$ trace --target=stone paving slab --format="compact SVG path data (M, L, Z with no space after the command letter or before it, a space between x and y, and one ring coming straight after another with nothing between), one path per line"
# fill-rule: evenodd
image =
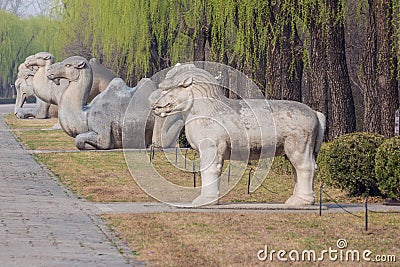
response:
M126 202L124 203L94 203L90 204L96 209L92 211L98 214L110 213L108 214L129 213L146 213L169 212L257 212L261 213L276 212L300 212L319 213L319 205L308 206L304 207L298 207L288 206L284 204L276 203L222 203L218 205L201 207L195 208L191 208L172 206L163 203L131 202ZM322 206L322 213L329 212L365 212L365 204L338 204L324 203ZM368 210L374 212L393 212L400 213L400 207L396 206L390 206L375 204L368 205Z
M44 169L40 167L16 141L4 122L4 115L10 112L8 107L1 105L0 110L0 266L141 266L145 264L137 261L127 253L121 254L119 250L128 251L126 247L121 248L121 243L114 240L112 234L97 216L93 213L90 205L78 199L59 183L57 178L53 177ZM117 242L120 246L116 247Z

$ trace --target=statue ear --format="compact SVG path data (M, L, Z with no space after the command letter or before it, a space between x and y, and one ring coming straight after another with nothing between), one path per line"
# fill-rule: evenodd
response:
M78 62L75 66L75 68L80 69L84 68L86 65L85 61L82 61Z
M183 87L185 88L190 86L191 84L192 86L193 81L193 77L191 76L186 78L178 84L178 87Z

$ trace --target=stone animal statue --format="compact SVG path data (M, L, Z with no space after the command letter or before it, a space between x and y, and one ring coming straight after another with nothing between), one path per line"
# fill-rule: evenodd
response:
M68 84L65 80L61 83L56 83L46 78L46 69L54 63L54 58L52 54L45 52L39 52L34 55L27 57L24 63L27 68L35 68L37 69L32 81L33 85L33 89L36 96L47 103L57 105L60 98L64 90Z
M254 158L258 159L261 153L270 158L275 155L286 155L294 168L295 175L294 179L295 183L293 195L286 201L286 205L293 205L297 206L314 204L313 179L317 167L315 159L323 141L325 126L325 116L298 102L279 100L271 101L263 99L245 99L235 100L226 98L223 93L219 84L210 73L191 64L176 66L168 72L165 79L159 85L159 89L163 91L158 99L151 102L152 107L157 116L165 117L178 113L182 114L186 122L185 131L188 142L200 155L200 166L202 183L201 194L192 202L195 206L218 203L220 178L224 161L228 159L246 161ZM156 99L152 95L149 99Z
M36 71L35 69L28 69L25 64L21 64L18 69L18 74L15 83L16 93L17 91L16 101L14 109L14 113L18 119L23 119L31 117L39 119L53 118L58 116L58 111L56 106L50 104L45 102L38 98L36 98L36 104L34 108L23 108L24 104L29 97L35 96L33 89L33 77Z
M135 88L129 88L121 78L114 78L103 92L97 95L88 105L86 100L92 85L93 77L91 66L85 58L77 56L73 56L50 66L47 71L47 77L52 80L66 80L68 85L59 102L59 120L62 127L67 134L75 138L75 143L78 149L110 149L126 147L133 148L141 148L150 144L154 122L154 115L149 116L151 109L149 104L145 105L148 97L156 88L151 80L146 78L142 79ZM133 101L141 104L138 109L131 110L134 113L126 123L125 127L132 136L127 137L132 143L128 142L123 144L122 136L124 129L124 120L126 111L130 102L135 94L143 94L144 97L135 97ZM137 135L128 130L130 129L137 130ZM146 131L146 138L141 138Z
M34 76L33 81L34 94L45 102L57 105L65 88L69 84L65 80L60 83L52 81L47 78L46 71L54 62L54 58L53 55L47 52L40 52L27 58L24 63L26 67L30 68L34 67L38 68ZM94 58L90 60L90 64L93 64L93 81L91 89L86 100L89 102L98 94L106 89L111 80L117 76L99 63L97 59Z

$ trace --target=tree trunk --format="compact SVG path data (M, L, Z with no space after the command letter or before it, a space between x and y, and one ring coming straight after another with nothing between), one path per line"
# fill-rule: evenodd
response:
M367 29L367 36L363 51L362 60L362 74L359 80L362 82L364 106L363 125L363 131L368 132L381 133L381 124L380 109L379 105L380 101L380 95L378 92L376 81L377 60L375 54L377 49L376 34L375 11L375 7L372 0L369 1L369 19Z
M328 134L332 125L332 121L330 117L329 95L329 91L328 82L326 71L327 68L326 63L326 59L325 46L322 39L322 28L315 21L311 21L310 26L310 36L309 57L308 78L307 76L308 88L307 100L306 102L310 107L317 111L321 112L325 115L327 119L327 123L325 133L325 139L328 139Z
M397 64L395 56L392 55L393 41L391 37L394 33L392 22L393 11L391 6L386 0L368 0L369 15L368 30L368 37L364 47L362 65L362 77L359 79L362 81L364 100L364 117L363 130L380 134L390 137L394 135L394 124L395 110L398 106L398 85L396 79L396 73Z
M327 28L326 39L327 75L329 90L331 107L330 111L330 115L332 122L329 132L328 139L331 140L343 134L354 132L356 128L355 110L350 81L346 62L344 26L340 18L342 9L338 0L327 0L327 6L332 14Z
M396 76L396 59L392 52L393 43L392 38L394 31L392 23L393 15L392 2L384 0L376 0L375 3L377 50L377 75L376 79L377 85L377 89L380 95L380 102L381 120L379 121L381 124L381 133L387 137L392 137L394 134L394 129L395 111L398 105L398 96Z

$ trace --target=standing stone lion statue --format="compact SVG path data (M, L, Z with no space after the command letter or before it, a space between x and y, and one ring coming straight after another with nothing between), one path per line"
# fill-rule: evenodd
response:
M271 157L279 155L286 155L294 168L294 180L295 184L293 195L286 201L286 205L297 206L310 205L314 204L313 182L316 169L316 157L323 141L326 120L323 114L315 111L306 105L298 102L282 100L246 99L233 100L226 98L219 83L210 73L191 64L177 65L169 71L164 80L158 85L161 92L156 92L149 98L155 114L162 117L170 116L174 114L182 114L185 121L185 133L188 141L194 150L199 150L202 187L200 195L191 203L196 206L208 204L217 204L220 196L219 185L224 161L229 159L246 161L263 157Z

